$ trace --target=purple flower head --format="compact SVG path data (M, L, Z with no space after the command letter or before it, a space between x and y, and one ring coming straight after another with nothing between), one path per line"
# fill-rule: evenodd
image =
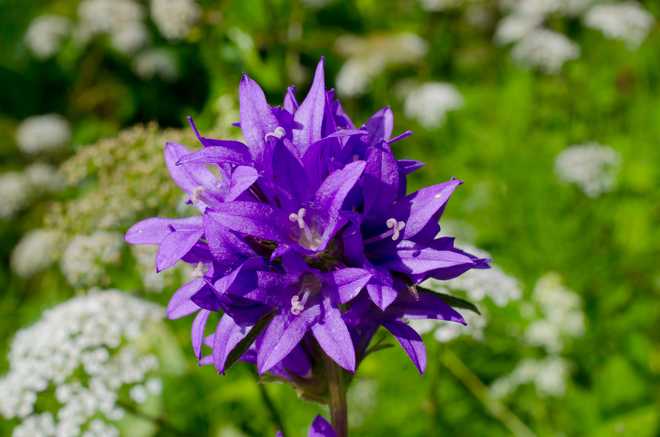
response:
M173 142L165 145L165 160L171 175L200 213L190 218L150 218L136 224L125 234L128 243L159 245L155 267L160 272L182 261L194 266L192 279L173 294L167 312L170 319L196 314L192 326L192 346L199 363L213 365L222 374L238 360L255 364L259 373L286 380L300 388L303 394L316 400L326 395L317 384L323 377L325 355L349 372L355 372L375 332L382 326L394 336L422 373L426 362L423 340L405 321L415 318L430 318L465 324L461 315L451 306L469 308L467 303L422 289L418 284L428 278L448 280L472 268L488 268L488 262L455 248L453 238L439 237L439 221L449 199L461 182L454 179L407 194L406 177L423 166L422 162L395 158L391 146L412 134L408 130L393 137L393 112L384 107L358 128L344 112L333 91L326 91L322 59L307 95L299 104L292 87L287 90L282 106L271 106L257 83L245 75L239 83L240 125L244 142L203 137L191 119L190 123L202 147L194 151Z

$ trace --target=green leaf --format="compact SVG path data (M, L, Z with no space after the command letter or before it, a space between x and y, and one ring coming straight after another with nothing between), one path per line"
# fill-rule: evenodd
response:
M459 308L471 311L481 316L481 314L476 305L466 300L457 297L442 293L436 292L436 291L419 286L416 286L417 289L427 292L432 293L442 299L445 303L454 308Z
M225 372L237 362L240 358L249 348L256 339L259 334L266 328L276 313L271 311L258 320L249 332L236 346L229 354L225 366Z

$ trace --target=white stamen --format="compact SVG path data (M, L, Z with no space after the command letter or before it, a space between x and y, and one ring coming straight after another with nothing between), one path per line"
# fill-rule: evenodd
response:
M268 140L270 136L271 137L278 139L279 139L283 138L286 134L286 132L284 128L280 126L277 126L274 131L266 134L264 137L265 140Z
M196 278L200 278L204 276L207 272L208 270L206 266L203 262L198 262L194 269L193 269L191 273L191 277Z
M389 218L386 222L386 224L387 228L392 230L392 240L394 241L398 240L400 236L400 232L404 229L406 225L404 221L398 221L394 218Z
M297 222L298 226L301 230L305 228L304 216L306 212L306 208L300 208L297 213L291 213L289 216L289 220L292 222Z
M301 300L300 295L294 295L291 299L291 310L290 310L292 314L297 315L301 314L308 299L310 295L310 290L305 289Z
M204 187L200 186L196 186L193 190L191 194L191 201L193 204L199 202L200 198L204 191Z

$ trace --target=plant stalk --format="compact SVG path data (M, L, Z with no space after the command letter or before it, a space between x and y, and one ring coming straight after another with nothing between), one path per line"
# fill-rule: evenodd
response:
M348 424L346 392L346 386L343 371L332 359L326 356L326 368L328 379L329 399L329 403L332 425L336 433L337 437L348 437Z

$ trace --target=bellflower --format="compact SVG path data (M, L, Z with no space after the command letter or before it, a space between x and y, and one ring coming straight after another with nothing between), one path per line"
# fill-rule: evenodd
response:
M360 127L347 116L332 90L326 91L322 59L306 98L299 103L291 86L287 91L281 106L270 106L260 86L245 74L239 85L240 120L236 125L242 130L244 141L213 139L202 135L190 119L190 124L202 147L194 151L174 142L165 145L165 160L172 178L201 214L187 218L149 218L134 225L125 236L128 243L157 245L156 268L160 272L181 261L194 265L193 278L176 292L168 305L168 317L177 318L196 313L192 326L193 351L201 364L213 364L221 374L238 360L255 363L258 371L292 383L303 396L324 402L333 397L332 375L355 371L380 325L396 338L422 373L426 362L424 346L418 334L405 322L409 319L430 318L465 324L464 319L452 306L471 308L469 303L417 287L425 279L449 280L472 268L488 268L488 261L455 248L453 238L438 236L440 218L453 191L462 183L454 179L407 194L406 177L423 166L422 162L395 158L391 146L412 133L408 131L393 136L393 114L389 107L379 110ZM212 317L219 317L215 330L205 330ZM340 436L343 428L333 413L333 422Z

